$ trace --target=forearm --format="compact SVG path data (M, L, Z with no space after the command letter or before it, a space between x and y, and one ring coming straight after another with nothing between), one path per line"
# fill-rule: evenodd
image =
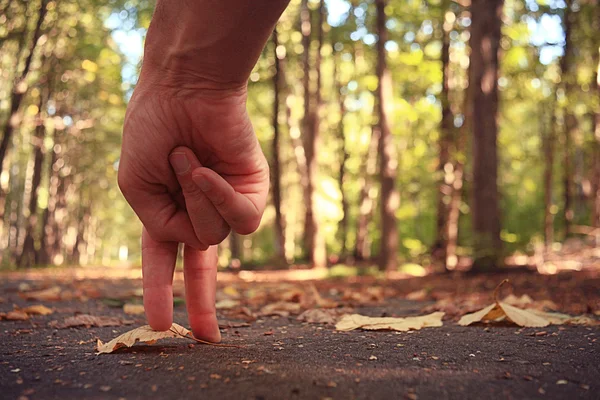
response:
M147 35L142 72L142 76L155 81L176 86L197 87L243 87L279 17L290 0L158 0L155 12Z

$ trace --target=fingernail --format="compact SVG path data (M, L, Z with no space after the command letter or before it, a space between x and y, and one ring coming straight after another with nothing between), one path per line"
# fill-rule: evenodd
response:
M170 156L170 162L176 174L180 175L185 173L190 169L190 164L185 154L183 153L172 153Z
M209 182L204 178L202 176L196 175L197 176L193 176L193 180L198 187L204 192L210 191L211 187L211 186Z

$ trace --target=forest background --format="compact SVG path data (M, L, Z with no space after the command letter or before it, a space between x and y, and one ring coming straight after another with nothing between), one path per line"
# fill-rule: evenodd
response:
M488 270L532 256L557 251L573 236L597 248L600 240L600 0L292 0L250 77L248 109L272 170L271 199L258 232L249 236L232 235L220 248L220 266L238 268L286 267L301 264L316 268L355 264L420 274L433 270L469 268ZM127 102L136 84L145 34L155 5L150 0L0 0L0 165L0 247L2 269L55 265L139 265L141 226L117 187L121 132Z

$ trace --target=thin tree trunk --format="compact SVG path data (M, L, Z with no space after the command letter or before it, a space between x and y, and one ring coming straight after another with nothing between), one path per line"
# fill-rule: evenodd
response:
M343 85L341 79L340 66L341 60L338 53L334 58L334 79L336 83L336 89L338 97L338 104L340 116L338 127L339 139L341 157L338 178L338 183L341 195L342 217L339 223L338 232L338 238L341 245L340 258L344 259L347 253L348 220L349 208L348 201L344 187L346 171L346 165L349 155L346 145L344 118L346 112L345 105L345 97L343 93Z
M306 167L302 172L301 181L303 188L305 212L303 238L303 246L310 260L314 245L314 223L312 197L313 186L311 181L310 170L311 156L310 152L312 136L310 119L312 115L311 111L310 64L310 57L312 26L311 12L308 5L308 0L302 0L300 14L303 52L302 59L303 76L302 81L303 88L304 114L302 121L302 142L304 163Z
M285 57L285 53L279 54L278 50L279 46L277 30L276 28L273 33L272 39L274 51L275 69L275 73L273 77L273 88L274 92L273 107L273 117L272 121L273 129L273 139L271 143L272 154L271 167L272 197L275 210L275 247L276 257L278 262L285 262L285 245L284 222L281 209L281 173L280 150L280 126L279 122L280 106L280 95L285 84L283 79L281 58Z
M368 149L362 169L361 188L359 196L359 215L357 220L356 233L356 239L354 253L355 260L360 261L364 260L370 257L370 245L368 239L368 226L369 222L372 218L374 209L374 200L371 196L374 176L377 174L378 154L379 144L381 135L378 126L373 126Z
M392 89L391 76L387 67L385 44L388 36L387 31L385 10L386 0L376 0L377 17L376 22L376 31L378 36L377 47L377 65L376 72L378 80L376 95L377 103L378 125L381 135L379 146L380 177L381 185L381 221L382 231L379 264L380 270L397 270L398 262L397 256L399 237L397 223L395 214L400 204L400 195L396 188L397 167L398 163L396 148L389 124L388 109L391 104Z
M3 170L4 161L12 139L13 132L18 120L18 115L21 103L27 88L26 79L30 70L35 50L41 34L41 28L47 12L47 4L49 0L41 0L38 17L29 49L29 52L25 60L23 69L14 82L11 92L9 104L9 110L8 118L3 128L3 136L0 145L0 170ZM0 198L4 198L4 194L0 193Z
M503 4L504 0L473 0L471 8L472 16L470 45L471 49L470 87L472 94L473 164L473 213L474 251L473 271L490 271L501 264L502 245L500 237L501 224L499 206L499 195L497 183L498 175L497 133L498 95L499 57Z
M594 177L592 201L593 201L592 208L592 226L600 229L600 108L597 108L595 113L594 124L595 125L594 130L594 171L592 175ZM600 50L599 48L598 65L595 78L596 78L595 86L597 95L597 98L600 98ZM598 233L597 237L600 236Z
M308 175L308 194L306 207L305 230L307 242L306 244L309 252L309 260L315 269L325 268L327 264L327 259L325 242L315 210L316 200L316 193L315 186L318 175L318 163L317 150L319 142L320 124L319 113L322 105L321 92L321 51L323 43L323 28L325 9L324 4L324 0L321 0L318 11L319 13L317 27L318 46L316 52L315 62L313 67L316 72L316 82L314 96L314 104L311 108L309 103L305 97L305 112L308 111L307 118L305 118L305 123L307 136L305 142L305 151ZM304 94L310 97L310 78L306 83L309 91ZM310 50L310 42L308 46L305 50Z
M563 143L564 147L563 158L563 186L564 206L563 213L565 232L565 237L570 236L574 215L572 203L573 172L571 159L572 133L575 128L576 120L570 109L568 102L563 110ZM565 37L564 54L560 62L560 66L561 80L563 83L564 96L568 97L572 90L571 62L572 52L572 24L573 14L571 8L572 4L572 0L566 0L566 7L564 13L564 27Z
M451 107L449 95L450 91L450 37L449 35L453 25L445 20L445 13L449 8L449 1L442 2L442 47L441 51L442 73L442 90L440 96L442 116L440 127L438 176L440 180L439 187L437 213L437 238L432 249L432 253L436 258L447 259L446 253L448 238L448 224L450 209L451 198L453 193L452 186L454 172L452 166L450 158L450 149L455 138L454 127L454 116Z
M554 241L554 216L552 212L553 202L554 156L556 135L555 131L556 117L554 106L548 107L551 113L549 124L542 125L542 138L544 158L545 159L544 180L544 240L546 249L549 249ZM543 109L541 111L542 117L542 121L546 120Z
M55 213L57 204L57 200L59 181L59 177L58 173L59 169L57 164L58 158L58 139L57 130L54 130L53 137L53 147L51 151L51 158L48 171L48 198L47 205L42 214L42 228L40 236L40 245L38 257L40 265L48 265L52 263L54 258L53 250L54 244L57 240L55 229Z
M35 236L38 225L38 215L37 211L38 195L38 190L41 182L44 157L44 141L46 133L44 122L43 109L47 100L42 92L40 95L39 107L36 124L35 133L32 140L34 162L33 169L33 175L31 181L31 192L28 205L29 213L27 221L25 239L18 263L19 267L30 267L39 262L35 245Z

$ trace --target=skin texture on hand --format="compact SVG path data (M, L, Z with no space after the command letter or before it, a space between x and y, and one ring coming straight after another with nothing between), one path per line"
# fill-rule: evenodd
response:
M172 278L176 260L178 243L184 243L184 270L188 311L192 330L199 337L214 341L220 340L214 306L214 296L216 284L216 245L226 238L232 228L243 235L252 232L258 227L266 202L269 185L269 169L246 112L244 91L203 92L193 91L178 91L146 86L142 81L131 99L125 121L121 160L119 168L119 184L124 195L144 224L142 251L144 302L149 323L154 329L163 330L170 328L172 320Z

